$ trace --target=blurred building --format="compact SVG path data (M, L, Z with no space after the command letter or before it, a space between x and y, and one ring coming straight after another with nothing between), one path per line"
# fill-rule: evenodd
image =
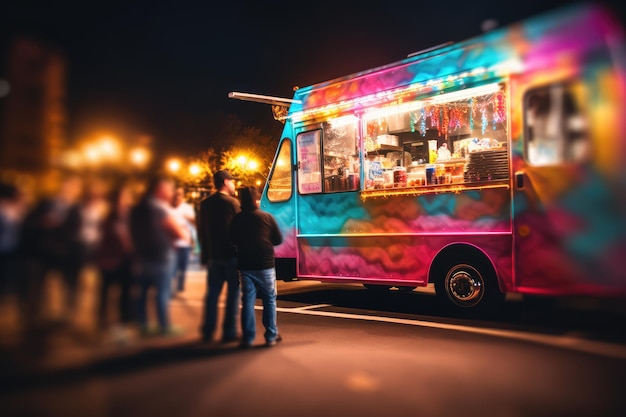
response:
M67 120L65 99L66 89L66 63L63 54L54 48L42 42L26 37L13 38L5 47L4 56L4 66L0 75L7 80L10 90L4 97L0 98L0 172L3 178L19 176L23 177L38 178L44 175L48 178L51 171L57 163L66 144L66 126Z

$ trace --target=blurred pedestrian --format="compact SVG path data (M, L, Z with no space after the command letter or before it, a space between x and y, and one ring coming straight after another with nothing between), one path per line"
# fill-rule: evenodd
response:
M67 312L75 312L77 304L79 286L82 275L88 267L94 266L94 256L101 239L101 226L109 210L109 203L106 197L106 184L99 178L90 178L83 182L84 186L78 203L72 206L68 212L67 227L67 239L69 246L69 258L66 266L65 279L68 291L67 304Z
M226 306L222 328L222 342L226 343L237 340L238 336L237 325L240 292L239 279L236 267L235 248L229 238L230 223L235 215L240 212L240 204L234 196L236 191L234 179L227 170L222 170L215 173L213 177L214 184L217 191L202 201L200 205L198 228L198 233L201 249L201 263L207 266L207 291L205 295L203 320L201 328L202 337L204 341L212 341L217 323L217 313L218 301L225 283L227 285Z
M191 254L194 243L194 231L196 228L196 215L194 207L185 200L184 191L184 187L176 187L173 203L173 212L177 215L182 226L188 230L189 236L187 239L180 239L175 242L176 250L176 258L174 276L174 291L180 292L184 291L186 275Z
M74 263L72 259L74 244L78 235L77 221L70 221L70 214L75 208L82 191L82 180L80 176L72 174L62 179L58 189L54 194L39 199L27 213L23 222L19 239L18 254L20 275L17 281L17 290L23 314L29 328L37 324L41 317L45 283L49 273L54 272L60 273L67 284L67 275L72 273ZM68 288L68 300L72 297L72 289Z
M276 314L276 278L274 246L282 243L283 237L272 214L259 210L258 201L258 193L255 187L246 187L239 190L242 211L233 218L230 236L237 250L237 266L241 280L242 292L242 313L241 322L243 333L241 348L247 348L251 346L256 336L256 321L254 307L258 292L263 304L263 311L262 318L265 329L264 337L266 342L266 346L272 346L283 339L278 332Z
M95 262L101 276L100 300L98 314L98 322L101 330L107 329L109 322L108 318L111 305L109 301L111 289L115 287L119 288L119 297L117 301L117 321L118 325L114 325L111 329L114 333L121 334L127 330L120 326L127 326L132 323L134 316L131 295L133 248L130 232L130 213L133 203L133 195L131 190L128 186L122 185L111 192L109 198L109 212L101 226L101 238L95 254Z
M18 247L20 230L23 218L23 211L25 208L25 199L23 193L16 185L1 183L0 186L0 296L7 296L15 291L15 282L17 270L16 256Z
M160 334L170 334L175 331L170 322L169 307L171 288L171 282L174 268L175 256L174 242L179 239L188 239L188 232L181 226L172 210L171 203L174 191L174 180L161 176L151 179L145 194L136 206L132 208L130 215L130 230L136 258L136 276L139 286L138 313L138 320L141 330L145 334L149 332L147 312L147 299L149 288L156 288L156 308Z

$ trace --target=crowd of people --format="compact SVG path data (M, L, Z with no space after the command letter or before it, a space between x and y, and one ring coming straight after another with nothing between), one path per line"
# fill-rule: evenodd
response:
M215 342L219 299L226 285L226 305L222 328L221 342L240 341L240 347L247 348L253 344L256 333L254 303L258 292L263 302L263 321L266 345L271 347L281 340L276 324L276 282L273 247L283 241L273 216L259 209L256 187L235 188L236 181L226 170L215 172L213 179L216 191L196 207L185 200L185 190L171 178L158 176L150 180L140 195L129 183L113 186L99 179L86 179L74 174L64 178L55 192L30 204L17 186L0 184L0 296L15 296L26 336L37 332L46 319L43 309L49 277L55 273L64 285L63 314L69 321L76 314L81 278L89 267L96 272L99 286L95 321L99 330L105 332L115 329L135 328L143 335L156 334L168 336L180 332L170 316L170 300L176 293L184 291L188 266L195 247L200 249L200 261L207 269L207 283L199 337L206 342ZM152 325L148 312L150 302L155 305L157 323ZM111 299L114 287L117 296Z

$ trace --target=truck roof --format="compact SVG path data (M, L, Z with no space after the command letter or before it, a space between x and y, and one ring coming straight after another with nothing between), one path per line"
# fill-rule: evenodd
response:
M607 10L595 4L578 4L554 10L550 12L488 32L461 42L449 43L411 55L402 60L305 87L296 90L287 117L296 120L303 120L347 112L352 112L369 105L453 91L500 80L512 74L554 65L558 57L554 52L571 52L573 56L600 47L606 47L606 38L614 35L621 36L621 27L614 22Z

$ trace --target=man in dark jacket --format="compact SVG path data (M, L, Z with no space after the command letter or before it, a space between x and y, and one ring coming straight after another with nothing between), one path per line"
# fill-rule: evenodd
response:
M242 302L242 323L243 337L240 347L246 348L251 346L256 336L256 324L254 308L256 296L258 291L263 303L263 324L265 328L265 334L266 346L273 346L282 339L278 332L276 321L276 279L274 246L282 243L282 235L272 215L258 208L256 187L247 187L239 190L242 211L234 217L231 226L231 238L237 249L237 267L239 271L243 293Z
M233 197L235 193L235 181L228 171L222 170L215 173L213 178L216 192L201 202L198 219L198 236L201 248L201 260L203 265L207 265L207 291L205 296L203 320L201 328L202 337L204 341L212 341L217 322L217 309L219 297L226 282L227 292L226 309L223 324L222 341L226 343L237 339L237 321L240 293L238 276L236 267L235 248L229 238L230 224L233 218L240 210L240 205L237 199Z

